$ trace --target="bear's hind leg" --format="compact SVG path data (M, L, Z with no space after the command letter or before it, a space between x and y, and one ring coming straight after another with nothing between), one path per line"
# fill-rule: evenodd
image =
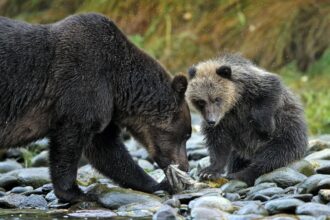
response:
M74 127L68 126L61 126L61 127L52 132L50 136L50 172L54 188L55 195L63 202L70 202L72 203L86 199L84 195L81 191L76 182L78 163L82 153L83 146L88 144L91 139L89 135L84 134L78 129Z
M239 156L235 150L232 150L229 157L228 161L227 170L228 173L234 173L238 172L243 169L247 167L250 163L250 161Z
M164 182L159 184L153 179L140 167L136 164L126 149L120 138L120 129L116 125L110 124L102 133L95 135L93 140L93 144L84 149L84 153L87 158L94 167L103 174L118 183L122 186L146 192L153 192L159 190L164 190L169 191L170 189L169 185Z

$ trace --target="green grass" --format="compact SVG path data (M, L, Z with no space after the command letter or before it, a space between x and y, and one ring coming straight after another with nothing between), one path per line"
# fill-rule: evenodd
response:
M312 65L310 67L306 73L299 72L296 67L296 63L291 63L281 69L279 72L288 86L300 96L305 108L305 113L308 123L309 128L309 132L311 135L315 135L327 133L330 133L330 49L322 56L323 57Z

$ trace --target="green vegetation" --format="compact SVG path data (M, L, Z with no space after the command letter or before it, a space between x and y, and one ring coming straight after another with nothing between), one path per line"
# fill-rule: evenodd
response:
M144 49L162 63L171 73L185 72L190 65L204 59L215 57L220 51L237 51L251 59L261 66L282 75L287 85L299 94L305 106L311 134L330 133L330 4L322 0L302 0L280 1L261 0L257 1L249 0L198 0L194 1L174 0L130 0L126 1L112 0L0 0L0 15L28 21L34 23L47 23L54 22L74 13L93 12L99 12L110 17L117 23L136 45Z

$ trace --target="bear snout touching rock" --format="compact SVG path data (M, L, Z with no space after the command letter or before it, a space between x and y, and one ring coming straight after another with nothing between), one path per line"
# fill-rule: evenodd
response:
M224 54L216 59L204 61L195 65L188 70L190 80L186 94L188 99L194 108L201 113L204 119L202 126L210 156L211 165L201 170L199 176L203 179L213 179L221 177L222 173L226 171L228 179L236 179L244 181L252 185L257 177L265 173L288 164L303 157L307 146L307 129L301 104L288 88L283 85L279 77L260 68L244 58L235 54Z
M121 129L126 127L135 138L143 144L160 167L164 169L171 164L178 164L182 170L188 170L188 162L186 152L186 141L191 135L191 121L188 106L184 98L188 82L184 76L171 77L159 63L132 44L110 19L98 14L83 14L71 16L54 24L42 25L35 25L0 17L0 146L8 148L25 145L32 141L45 137L50 138L50 172L56 196L63 201L73 202L90 198L84 195L76 183L77 167L80 158L83 153L92 165L103 174L123 186L147 192L171 189L167 182L157 183L136 164L126 149L120 137Z

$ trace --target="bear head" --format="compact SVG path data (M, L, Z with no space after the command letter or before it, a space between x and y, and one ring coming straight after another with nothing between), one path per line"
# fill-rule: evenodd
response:
M241 86L236 82L235 77L236 72L239 71L237 66L233 63L223 58L218 59L201 62L191 67L188 71L188 73L190 80L186 94L189 101L194 108L201 113L208 126L216 126L225 115L229 111L235 106L240 97Z

